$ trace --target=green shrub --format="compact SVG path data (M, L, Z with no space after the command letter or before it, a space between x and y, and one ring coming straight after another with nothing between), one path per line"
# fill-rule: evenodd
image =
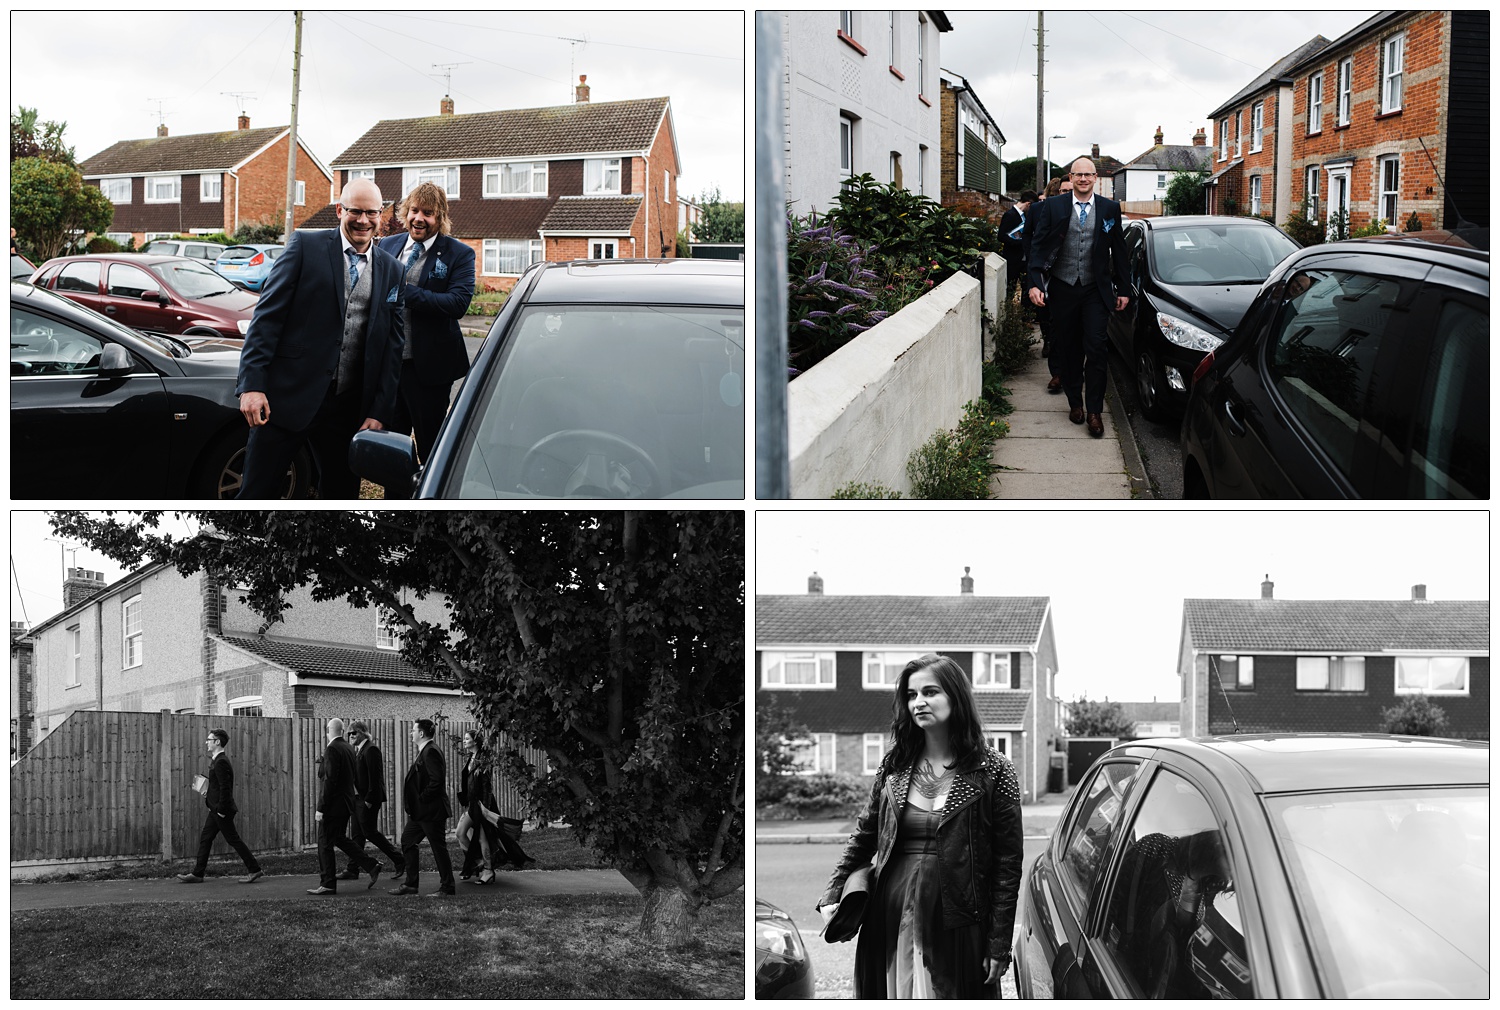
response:
M104 254L124 251L124 247L115 241L104 236L96 236L87 243L86 252L93 254Z
M1283 231L1301 246L1307 247L1322 243L1325 237L1324 227L1316 221L1310 221L1303 210L1297 210L1290 213L1286 222L1282 227Z
M831 493L830 499L898 499L902 497L901 493L878 483L865 484L851 481Z
M1431 703L1427 696L1419 694L1406 697L1400 704L1381 711L1382 721L1381 732L1399 735L1422 736L1445 736L1449 729L1443 709Z
M803 218L789 213L787 244L788 268L788 366L791 377L795 377L889 315L876 291L883 284L881 276L869 268L872 247L813 215Z
M1375 219L1366 225L1351 232L1349 238L1375 237L1387 234L1387 222L1383 219Z
M993 226L942 207L928 197L892 185L878 183L867 173L847 180L826 217L831 225L863 242L873 244L879 254L936 266L938 275L932 279L938 284L957 271L970 267L983 249L995 241Z
M1423 230L1423 224L1417 212L1413 211L1405 223L1402 231L1409 232L1415 232Z
M278 217L273 219L242 223L233 235L231 244L281 244L284 231L284 218Z
M956 429L937 431L927 442L912 453L906 466L913 498L943 500L986 500L989 496L991 476L1000 469L990 459L994 441L1008 432L1008 426L986 402L970 402L965 405L963 418Z
M1332 242L1349 238L1348 215L1347 211L1340 210L1330 213L1328 223L1328 237Z
M1003 376L1017 375L1030 361L1032 352L1032 328L1025 316L1020 299L1021 293L1019 288L1016 296L1003 303L1003 310L995 336L994 363Z
M868 799L872 783L863 777L842 773L818 773L809 775L788 775L781 803L796 813L814 812L831 807L846 812L856 812Z

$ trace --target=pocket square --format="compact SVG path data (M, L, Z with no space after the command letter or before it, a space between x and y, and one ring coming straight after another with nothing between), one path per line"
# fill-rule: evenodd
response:
M1105 219L1102 223L1103 232L1108 233L1112 229L1116 222L1111 219Z
M387 303L396 303L398 300L398 287L393 286L390 291L386 300Z
M438 259L434 266L432 274L433 277L439 279L445 278L449 272L446 263Z

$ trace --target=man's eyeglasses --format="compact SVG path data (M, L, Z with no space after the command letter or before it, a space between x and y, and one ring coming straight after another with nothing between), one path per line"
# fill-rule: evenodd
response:
M1094 173L1071 173L1073 178L1096 178L1098 174Z
M369 209L359 209L340 204L345 214L353 218L367 217L373 219L378 217L381 212L381 208Z

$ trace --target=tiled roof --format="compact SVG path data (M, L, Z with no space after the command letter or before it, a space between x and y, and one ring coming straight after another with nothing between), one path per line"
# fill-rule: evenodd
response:
M1115 171L1157 169L1172 171L1197 171L1208 167L1212 157L1212 149L1202 145L1156 145Z
M216 635L215 639L301 675L355 681L434 686L453 688L457 686L449 674L436 675L420 669L404 661L398 652L350 647L339 647L260 637Z
M1356 651L1375 653L1386 650L1439 650L1488 651L1488 601L1364 601L1214 600L1190 599L1184 601L1185 618L1192 645L1198 649L1257 652Z
M1120 702L1120 707L1126 718L1133 722L1164 722L1178 721L1180 717L1180 701L1169 702Z
M1037 642L1049 607L1049 597L986 597L967 594L951 597L806 595L756 596L756 644L758 648L786 645L904 646L922 648L971 645L1027 647Z
M791 713L794 719L807 727L810 732L837 733L888 733L891 723L894 691L761 690L757 696L758 702L773 696L779 707ZM975 691L976 705L981 722L986 729L1024 728L1030 695L1025 691Z
M1330 41L1321 35L1317 35L1275 63L1213 112L1209 118L1216 120L1222 113L1233 109L1245 100L1267 88L1272 82L1285 76L1298 64L1310 58L1331 45Z
M607 232L628 232L644 199L641 195L623 196L564 196L559 198L541 223L539 231L550 233L576 231Z
M121 141L80 163L80 171L86 177L112 175L140 175L148 173L222 171L237 165L288 130L286 126L181 136Z
M991 691L978 689L974 694L981 723L987 728L1022 728L1029 708L1030 695L1028 691L1014 690Z
M541 157L649 150L670 99L662 97L598 103L583 102L560 106L380 121L331 162L334 168L416 163L443 160L468 162L515 157Z

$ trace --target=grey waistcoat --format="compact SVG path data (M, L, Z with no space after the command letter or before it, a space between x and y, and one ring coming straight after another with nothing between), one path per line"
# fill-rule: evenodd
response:
M1095 200L1090 211L1089 221L1086 226L1080 225L1076 202L1069 205L1070 222L1064 234L1052 267L1051 276L1071 284L1086 286L1094 284L1092 269L1092 248L1094 239L1095 217L1100 211L1099 201Z
M370 316L373 263L373 245L367 261L360 272L358 283L348 293L344 331L336 376L336 392L343 394L361 380L365 339ZM345 264L344 283L348 288L347 256L343 256Z

